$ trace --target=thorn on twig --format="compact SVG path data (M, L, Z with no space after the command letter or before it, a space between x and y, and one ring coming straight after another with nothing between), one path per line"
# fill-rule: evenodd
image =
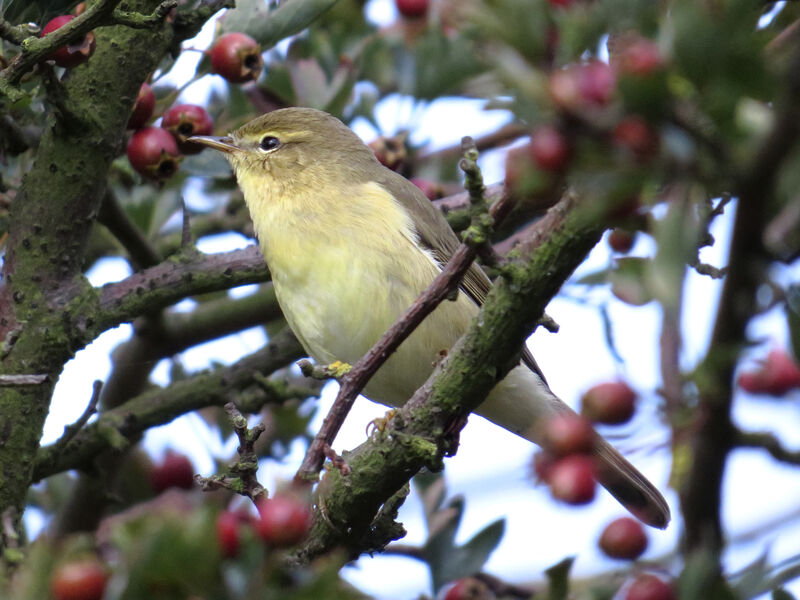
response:
M65 426L63 435L59 439L54 446L57 449L63 449L85 425L91 416L97 412L97 408L100 398L100 394L104 383L98 379L93 382L93 389L91 398L86 408L79 418L73 424Z
M181 248L184 249L192 246L193 244L190 222L190 213L183 197L181 197L182 219L181 242Z
M237 451L239 458L236 462L229 466L227 473L206 478L195 474L195 481L203 491L226 489L249 498L255 503L267 496L267 490L257 481L258 458L254 448L255 443L265 430L265 426L261 423L249 429L247 420L231 401L224 406L239 441Z

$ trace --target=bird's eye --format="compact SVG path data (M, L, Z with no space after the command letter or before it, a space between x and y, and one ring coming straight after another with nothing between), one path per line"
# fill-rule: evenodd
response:
M264 136L260 141L259 146L261 150L266 151L272 150L276 148L280 145L280 141L276 137L272 136Z

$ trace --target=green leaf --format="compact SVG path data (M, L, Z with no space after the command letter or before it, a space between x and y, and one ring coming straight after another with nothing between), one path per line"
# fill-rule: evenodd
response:
M652 294L647 285L647 276L652 266L652 261L646 258L636 257L617 258L617 267L608 275L612 285L612 293L622 301L635 306L640 306L648 303L654 299Z
M55 16L68 13L77 5L80 0L0 0L0 12L4 19L15 25L23 23L33 22L42 26Z
M568 557L544 571L548 579L548 589L547 600L567 600L569 588L569 574L575 557Z
M782 587L781 589L777 589L772 592L771 596L771 600L795 600L795 596L784 589Z
M242 32L251 36L259 42L264 50L271 48L280 41L303 30L335 4L338 0L285 0L279 3L276 8L269 8L264 0L238 0L236 9L228 11L221 22L221 33Z

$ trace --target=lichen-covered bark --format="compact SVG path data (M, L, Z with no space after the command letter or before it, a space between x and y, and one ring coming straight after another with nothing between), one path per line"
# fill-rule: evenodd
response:
M506 266L504 276L492 289L478 317L426 383L392 419L386 429L343 457L350 467L346 475L336 469L328 470L319 486L315 524L309 540L299 552L299 560L308 560L336 546L344 546L355 554L375 548L364 546L364 539L375 540L369 534L373 520L382 504L423 467L439 468L449 432L459 419L477 407L497 382L518 363L520 349L544 311L545 306L602 235L603 225L586 218L573 198L566 198L549 212L536 231L536 236L520 248L518 258Z
M4 285L0 289L0 336L5 345L1 369L6 373L42 373L50 376L43 385L0 389L0 513L11 507L21 511L52 390L61 368L75 351L70 316L85 313L96 299L81 272L86 241L102 200L108 167L124 145L126 123L141 83L152 72L175 39L171 25L163 23L151 29L137 29L118 26L96 29L97 51L87 63L70 71L59 85L50 85L48 94L53 102L33 165L9 211L7 250L2 272ZM153 0L130 1L128 8L149 14L159 3ZM75 397L78 403L88 399Z

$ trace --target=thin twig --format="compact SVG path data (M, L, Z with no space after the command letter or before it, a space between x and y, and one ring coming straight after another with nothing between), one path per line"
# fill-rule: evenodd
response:
M151 14L147 15L132 11L128 11L117 9L113 11L111 18L112 23L116 25L122 25L136 29L143 29L157 26L165 20L172 9L176 8L178 4L177 0L164 0Z
M442 270L426 289L370 350L353 367L342 379L340 388L336 399L311 445L295 477L296 481L315 481L324 461L325 446L330 446L349 412L355 399L369 380L397 348L434 309L457 290L461 280L477 255L478 244L470 242L470 238L481 243L488 239L488 235L478 235L478 229L462 243ZM483 188L480 172L474 162L477 152L473 145L469 150L466 164L467 186L471 194L477 194L476 201L484 204L483 194L476 191ZM503 196L488 211L488 220L474 219L475 227L486 226L499 222L510 210L512 202L507 196Z
M98 221L105 226L127 251L138 270L154 266L160 263L162 259L159 253L142 232L133 222L122 208L113 190L108 186L98 216Z
M492 149L512 142L519 138L528 134L529 132L528 128L521 124L517 123L510 123L500 127L497 131L475 138L475 146L479 152ZM460 157L463 150L460 144L454 144L454 145L439 149L421 153L416 157L415 162L429 162L432 160L451 160Z
M800 465L800 451L792 451L785 448L778 439L773 434L766 432L745 432L737 429L734 442L738 446L748 448L760 448L766 450L772 457L781 462L794 465Z
M97 408L100 398L103 382L96 379L93 383L93 389L91 398L86 408L79 418L71 425L65 426L63 435L55 442L54 446L56 450L60 450L66 447L66 446L84 426L88 421L91 416L97 412Z
M0 37L19 46L29 35L21 28L13 25L4 19L0 18Z
M226 489L247 497L256 503L267 496L267 490L259 483L256 475L258 468L258 457L254 448L255 443L265 430L264 423L258 423L254 428L248 428L247 420L236 407L234 403L228 402L224 406L239 441L237 451L240 459L230 466L227 474L214 476L207 478L195 474L195 480L203 491L211 491L221 489Z

